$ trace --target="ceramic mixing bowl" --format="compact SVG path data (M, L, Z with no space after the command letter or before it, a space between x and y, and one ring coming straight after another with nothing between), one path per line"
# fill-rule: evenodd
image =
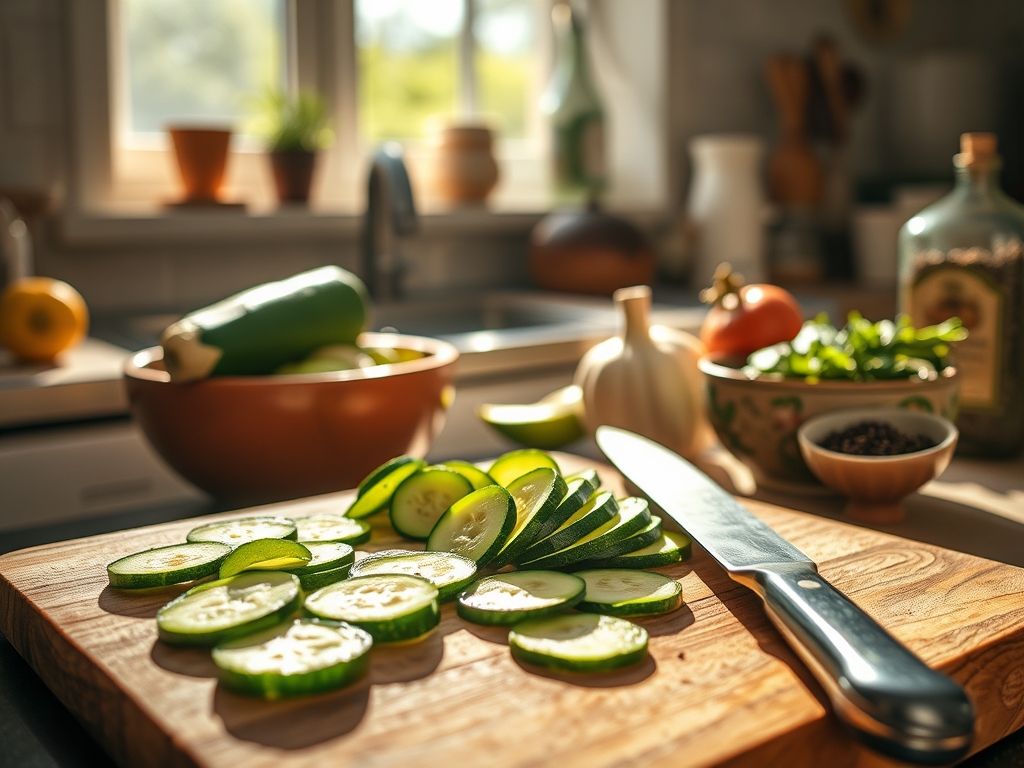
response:
M125 365L125 380L133 416L159 455L179 474L216 498L236 504L260 503L354 487L372 468L401 453L423 456L441 427L454 395L453 374L458 352L451 344L436 339L392 334L365 333L360 339L361 346L416 351L424 355L418 359L361 369L325 373L240 377L217 377L189 383L174 383L162 366L162 351L158 346L134 354Z
M802 424L815 416L853 408L902 408L940 415L951 420L955 417L958 401L958 385L955 371L951 368L934 380L848 381L824 381L809 383L803 380L747 376L742 369L706 357L699 362L706 386L709 420L722 444L752 470L759 484L770 489L801 493L823 490L805 462L798 445L797 432Z

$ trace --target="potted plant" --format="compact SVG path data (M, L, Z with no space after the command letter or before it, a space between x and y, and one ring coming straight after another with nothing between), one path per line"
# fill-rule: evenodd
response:
M266 98L266 129L268 150L278 198L282 204L291 203L308 204L318 152L329 144L332 134L328 125L327 109L319 95L311 92L301 92L292 97L282 91L271 91Z

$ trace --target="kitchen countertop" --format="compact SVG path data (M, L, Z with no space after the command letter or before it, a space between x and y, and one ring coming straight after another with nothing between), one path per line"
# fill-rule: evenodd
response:
M957 458L942 477L908 500L906 521L880 528L896 534L1024 567L1024 458L998 462ZM75 768L110 764L110 760L4 639L0 636L0 742L3 746L0 765L16 765L22 768ZM218 511L213 505L185 507L166 507L149 510L142 514L123 515L4 535L0 542L0 552L57 540ZM1020 731L963 764L974 768L1021 765L1024 760L1024 731ZM756 497L834 517L841 514L842 500L835 497L799 497L758 492ZM714 453L705 468L723 484L743 491L749 479L743 470L724 453Z

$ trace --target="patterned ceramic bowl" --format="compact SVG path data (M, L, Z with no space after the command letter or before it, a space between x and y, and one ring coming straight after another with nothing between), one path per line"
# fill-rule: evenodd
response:
M796 432L804 422L817 415L855 408L907 408L940 415L951 420L955 418L958 402L958 384L954 368L931 381L911 380L865 382L839 381L806 382L801 380L774 378L749 378L742 370L711 359L704 359L699 363L706 385L709 420L723 445L752 470L758 483L769 489L807 493L823 490L801 456Z

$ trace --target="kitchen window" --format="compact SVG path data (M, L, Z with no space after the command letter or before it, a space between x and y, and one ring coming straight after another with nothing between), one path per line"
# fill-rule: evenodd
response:
M313 198L318 210L351 215L360 209L366 156L381 140L402 139L415 178L426 160L431 121L482 115L498 131L497 153L503 177L491 209L542 211L548 207L545 129L536 105L549 72L551 42L549 0L163 0L79 0L71 5L71 60L74 167L68 204L79 216L151 216L179 193L176 172L163 127L170 122L231 122L235 128L226 197L246 200L252 213L270 213L274 208L267 160L248 120L253 100L269 85L321 93L332 117L334 142L322 159ZM666 196L665 107L660 99L667 59L663 20L667 0L641 0L628 4L593 0L590 5L592 48L608 114L609 164L618 196L648 210L664 206ZM635 42L638 27L650 45L636 47ZM428 214L433 209L420 185L420 200Z

